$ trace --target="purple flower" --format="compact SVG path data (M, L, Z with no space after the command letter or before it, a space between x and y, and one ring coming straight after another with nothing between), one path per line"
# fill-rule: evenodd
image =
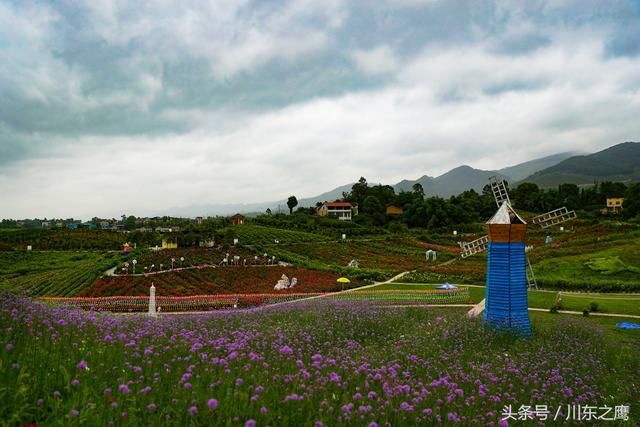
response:
M125 384L121 384L119 387L119 391L123 394L129 394L130 392L130 391L129 387Z
M504 419L500 419L498 424L499 424L500 427L508 427L508 421Z
M198 413L198 411L197 407L193 406L188 409L189 416L193 416Z
M79 411L75 409L72 409L70 413L71 416L74 417L78 417L79 415Z
M378 424L376 422L372 422L368 424L368 427L378 427Z
M218 406L218 402L217 400L212 398L208 400L207 404L210 410L215 410Z
M427 408L423 410L423 414L428 415L432 414L432 412L433 412L431 408Z
M8 352L11 352L14 348L14 344L13 344L9 342L9 343L6 344L5 347Z
M256 425L256 421L252 419L246 420L245 427L255 427Z
M59 398L61 397L61 393L57 390L55 390L52 394L54 398Z
M192 388L192 384L188 382L184 383L183 387L188 390L190 390Z
M290 355L294 352L293 351L289 346L285 345L280 349L280 353L284 355Z
M103 390L103 394L106 395L111 394L112 390L110 387L108 387Z
M329 376L330 381L335 382L337 382L336 383L341 381L341 377L336 373L335 372L331 372Z
M77 368L77 369L82 370L86 370L87 368L87 362L84 360L82 360L78 363Z
M147 409L152 412L154 412L157 408L157 406L153 403L149 403L151 404L147 405Z
M74 379L71 381L71 385L74 387L77 387L80 383L78 379Z
M260 409L260 413L262 414L266 414L268 411L269 410L265 407L261 407Z

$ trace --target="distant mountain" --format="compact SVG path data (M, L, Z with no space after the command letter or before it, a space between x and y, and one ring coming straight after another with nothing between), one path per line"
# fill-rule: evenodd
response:
M575 156L589 154L584 152L564 152L553 155L544 157L501 169L496 172L508 177L510 182L515 182L520 181L534 173L553 166L568 158Z
M466 165L455 168L437 177L425 175L415 180L404 179L392 186L396 192L403 191L411 191L414 183L420 183L428 196L434 196L449 197L470 189L480 192L488 182L489 177L496 176L512 183L542 169L552 166L570 157L573 153L560 153L508 167L497 171L492 171L476 169ZM283 212L287 212L286 198L282 200L242 204L202 204L171 208L154 214L159 215L167 215L189 217L201 215L231 215L237 213L262 213L268 208L275 212L279 209ZM298 199L298 207L304 207L315 206L317 202L332 201L341 198L343 192L350 192L353 183L348 183L316 196Z
M427 196L435 196L448 197L459 194L467 190L473 189L480 193L484 186L488 183L488 179L492 176L496 176L503 179L509 180L510 178L495 171L479 170L466 165L452 169L446 173L435 178L427 176L426 175L414 181L410 180L404 180L393 186L396 192L403 191L411 191L414 184L420 182Z
M535 183L542 187L553 187L563 183L571 183L579 185L607 181L618 181L622 182L635 181L640 181L640 142L625 142L593 154L576 156L566 159L555 165L534 173L521 181Z

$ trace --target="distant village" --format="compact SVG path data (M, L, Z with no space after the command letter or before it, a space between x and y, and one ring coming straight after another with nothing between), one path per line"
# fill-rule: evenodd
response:
M96 217L89 221L78 220L73 218L63 219L29 219L15 220L5 219L1 221L0 226L11 228L40 229L88 229L127 232L133 231L165 233L180 232L186 225L201 225L207 221L218 221L227 219L229 223L237 225L243 224L245 220L245 216L240 214L236 214L230 217L209 217L205 219L201 216L194 218L179 218L166 216L160 217L136 217L123 215L119 220L114 218L106 219Z

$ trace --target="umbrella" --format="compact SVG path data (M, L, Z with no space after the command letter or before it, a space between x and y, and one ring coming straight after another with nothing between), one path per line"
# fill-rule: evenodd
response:
M342 289L344 289L344 284L346 283L350 283L350 280L348 278L344 277L339 277L341 278L337 279L337 282L342 284Z
M456 289L458 288L454 285L452 285L447 282L444 283L444 284L437 287L435 288L438 289L448 290L452 289Z

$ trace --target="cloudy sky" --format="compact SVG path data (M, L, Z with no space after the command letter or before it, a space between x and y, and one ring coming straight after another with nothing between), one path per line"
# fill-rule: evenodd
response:
M567 150L595 151L623 141L640 140L640 1L561 0L555 1L412 0L343 2L339 0L255 1L148 0L140 1L101 0L36 2L0 0L0 217L80 217L154 214L175 206L266 201L315 195L366 175L369 181L391 183L428 174L435 176L463 163L482 169L497 168Z

